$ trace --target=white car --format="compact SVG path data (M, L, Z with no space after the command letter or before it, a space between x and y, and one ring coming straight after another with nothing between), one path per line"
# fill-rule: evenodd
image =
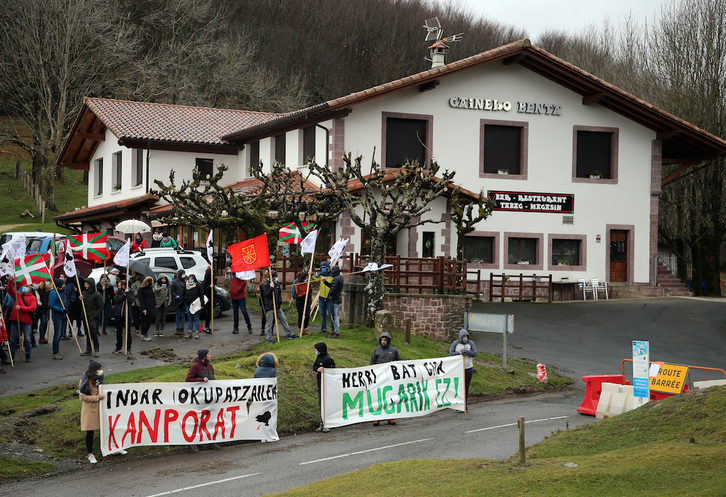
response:
M198 251L180 249L176 248L148 248L141 251L135 252L130 256L130 260L136 260L147 266L157 268L168 268L172 270L176 273L179 269L184 269L187 274L194 274L200 282L203 280L207 268L210 267L209 261Z

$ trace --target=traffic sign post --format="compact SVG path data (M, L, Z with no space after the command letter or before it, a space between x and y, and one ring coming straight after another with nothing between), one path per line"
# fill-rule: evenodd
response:
M503 334L503 369L507 370L507 333L514 333L514 314L489 314L465 312L465 322L467 327L467 331L477 331L499 333Z

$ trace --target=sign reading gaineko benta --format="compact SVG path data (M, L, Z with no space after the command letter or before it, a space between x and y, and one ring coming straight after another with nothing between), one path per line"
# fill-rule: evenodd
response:
M489 111L500 111L509 112L513 107L512 102L493 99L450 97L449 104L452 108L476 110ZM550 115L557 116L561 115L561 106L556 104L518 101L516 107L518 113L537 114Z
M493 191L489 190L487 195L495 201L495 205L494 210L505 211L536 212L566 213L570 214L574 213L574 194L533 193L521 192Z

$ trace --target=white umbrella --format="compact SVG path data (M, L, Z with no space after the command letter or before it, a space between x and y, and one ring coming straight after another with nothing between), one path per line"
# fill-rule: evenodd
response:
M130 219L120 222L115 228L116 231L128 234L128 233L147 232L151 232L151 227L147 224L139 220Z

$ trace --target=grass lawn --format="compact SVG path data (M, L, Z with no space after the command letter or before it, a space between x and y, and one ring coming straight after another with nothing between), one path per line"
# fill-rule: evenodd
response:
M726 387L713 387L708 390L684 394L648 404L633 411L602 421L555 433L547 439L528 448L526 463L520 466L518 455L503 461L476 459L454 460L410 460L374 465L364 469L278 494L286 496L353 495L380 496L402 495L511 496L534 495L569 496L706 496L725 495L726 475L723 466L726 448Z
M85 453L84 439L79 431L81 403L76 393L77 383L71 383L3 398L0 401L0 442L17 442L36 445L56 458L81 458ZM295 341L284 340L278 344L258 344L253 351L213 359L216 379L251 378L256 368L255 361L260 354L271 351L277 355L280 361L278 372L278 396L279 406L278 431L282 436L311 431L318 427L319 419L315 374L311 367L315 357L313 344L323 339L315 332ZM470 397L474 399L512 389L553 390L571 385L574 381L550 371L548 383L539 384L535 376L536 365L526 361L509 360L508 365L515 373L502 371L500 356L481 353L474 359L476 371L470 389ZM341 329L341 339L327 340L330 352L338 367L358 367L369 363L371 352L377 344L373 328ZM106 383L159 382L183 382L191 362L188 362L111 374L107 376ZM449 344L420 337L412 337L410 344L405 343L401 334L393 336L393 345L399 349L404 360L448 356ZM47 468L23 464L22 460L15 460L0 477L0 481L47 473ZM164 447L141 447L133 449L136 454L162 454L181 449L174 446Z

